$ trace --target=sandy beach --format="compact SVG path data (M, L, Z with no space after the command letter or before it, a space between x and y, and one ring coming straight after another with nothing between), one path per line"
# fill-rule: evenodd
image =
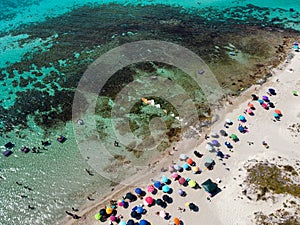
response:
M112 192L108 195L82 206L76 214L82 217L76 221L69 216L55 224L64 224L68 225L85 224L91 225L102 224L109 224L109 219L103 223L95 220L94 215L112 199L118 200L129 191L134 193L136 186L146 191L146 196L150 196L156 199L161 198L165 194L160 190L154 195L147 191L147 186L151 184L151 179L160 180L162 175L166 175L171 181L169 185L173 192L169 195L172 199L172 203L168 204L164 209L160 206L143 206L146 211L142 218L153 224L174 224L173 220L177 217L181 220L181 224L192 225L204 224L211 225L221 224L226 225L247 225L254 224L254 213L260 211L268 214L281 207L284 201L291 197L287 195L277 196L275 201L253 201L246 197L242 197L242 191L245 187L243 183L246 177L245 163L255 160L268 160L276 162L280 159L285 163L295 164L296 160L300 158L300 137L287 128L300 121L300 110L299 97L292 94L293 89L300 92L300 52L293 52L294 56L292 60L283 62L280 66L272 71L273 75L262 85L255 85L244 91L240 96L229 100L233 103L225 105L225 114L221 115L220 120L213 125L207 133L209 137L205 141L204 133L197 139L184 139L176 143L175 150L170 156L166 156L158 162L154 162L147 174L143 174L142 178L138 175L131 179L133 186L116 186ZM203 188L193 188L181 185L171 177L170 171L161 172L174 162L182 166L183 162L179 159L180 154L186 154L191 157L202 172L195 175L192 171L185 170L177 173L182 177L189 178L196 181L199 186L209 178L218 184L221 191L211 198ZM144 203L140 198L135 201L130 202L128 208L117 207L117 215L122 215L122 220L127 221L131 218L130 214L133 207ZM215 148L231 156L227 159L220 159L215 152L209 152L206 148L207 143L215 139L220 143L220 147ZM262 107L259 102L251 100L251 94L256 94L261 100L262 96L269 96L270 101L276 106L267 110ZM236 134L240 140L235 143L227 136L212 137L212 133L218 133L222 128L229 134ZM216 166L211 170L206 169L204 164L207 157L214 159ZM255 106L254 115L243 114L250 101ZM281 110L282 114L280 121L276 121L273 116L275 108ZM193 211L184 205L188 202L196 204L198 210ZM155 213L163 210L169 214L169 219L165 219ZM247 133L240 133L238 129L239 124L247 127ZM268 88L276 89L276 95L267 95ZM225 128L224 123L227 118L232 120L233 124ZM200 159L194 155L194 149L204 155ZM180 188L186 193L186 197L181 196L177 193ZM223 144L227 141L234 147L230 150ZM240 115L245 116L245 122L237 121ZM181 212L178 207L186 210ZM266 145L261 144L265 141Z

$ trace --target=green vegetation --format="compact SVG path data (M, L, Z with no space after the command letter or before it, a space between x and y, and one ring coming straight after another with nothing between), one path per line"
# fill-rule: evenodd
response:
M292 166L284 166L283 170L277 166L273 164L265 163L259 163L247 169L248 173L248 181L252 184L256 185L261 191L265 193L270 191L276 194L289 194L296 197L300 197L300 188L299 184L294 183L291 179L291 175L292 177L298 174Z

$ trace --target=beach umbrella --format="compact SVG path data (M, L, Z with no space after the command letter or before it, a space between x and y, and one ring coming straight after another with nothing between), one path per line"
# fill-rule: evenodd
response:
M124 201L120 200L118 202L118 206L122 207L123 205L124 207Z
M162 188L162 190L164 193L168 193L170 191L170 187L168 185L164 185Z
M180 222L179 218L175 217L174 220L173 220L175 225L180 225Z
M110 218L111 221L115 222L117 219L114 215L111 215Z
M174 172L175 171L174 166L175 165L170 165L169 167L169 171L172 172Z
M224 154L219 150L218 150L216 155L219 157L224 158Z
M230 119L227 119L225 120L228 125L229 123L229 125L233 123Z
M126 199L132 200L134 197L132 193L131 192L127 192L129 193L126 193L125 198Z
M192 158L188 158L186 161L187 164L192 165L194 162Z
M264 104L261 104L263 108L268 109L269 109L269 107L266 103L262 103Z
M208 157L205 159L206 164L207 163L213 163L214 161L214 160Z
M268 100L269 102L269 100L268 96L262 96L262 99L267 102Z
M248 103L248 107L252 109L254 109L255 108L253 104L252 103Z
M155 189L156 188L152 185L150 185L147 187L147 191L151 193L153 193Z
M246 109L246 112L250 115L254 114L252 113L254 112L250 109Z
M252 100L258 100L258 96L254 94L251 94Z
M205 148L209 151L213 151L214 149L214 147L212 145L208 144L207 143Z
M219 131L222 136L227 136L228 135L226 131L225 130L221 130Z
M156 204L160 206L164 203L163 202L161 199L156 199Z
M138 214L136 211L132 211L131 213L131 217L134 218L135 218L139 215Z
M179 184L183 185L185 182L186 181L185 178L181 177L178 179Z
M167 183L169 181L168 176L167 178L164 174L161 179L162 184L163 183Z
M140 214L143 213L144 209L142 208L144 207L138 206L136 210L136 212Z
M238 118L239 121L245 121L247 119L242 115L241 114Z
M114 210L110 207L107 207L106 210L106 214L110 215L113 211Z
M153 204L154 200L151 196L149 196L145 198L145 202L149 205Z
M179 177L178 173L174 172L172 174L172 178L177 179Z
M189 206L188 206L190 210L194 210L196 207L197 206L193 203L189 203Z
M295 90L293 90L292 93L294 96L298 96L298 92Z
M149 224L148 221L144 220L140 220L139 225L148 225Z
M242 134L243 132L244 134L245 130L243 126L239 126L238 129Z
M162 196L162 199L167 202L169 201L170 197L169 196L165 194L165 195Z
M276 109L273 111L279 115L282 115L281 111L277 109Z
M225 143L226 147L231 148L232 146L230 142L226 141Z
M186 170L190 168L190 166L186 163L184 163L182 167Z
M236 134L231 134L230 136L233 140L237 140L238 138Z
M263 105L264 101L260 99L258 101L261 105L262 103Z
M210 136L216 138L220 137L219 136L216 132L212 132Z
M100 215L103 216L101 215L106 215L106 210L105 209L101 209L99 212Z
M180 165L176 164L175 163L174 168L175 170L180 171L182 168Z
M219 145L219 142L217 140L213 140L211 141L212 145L217 146Z
M98 214L95 214L94 218L97 220L100 220L101 218L101 217L100 213L96 213Z
M189 157L185 154L180 154L179 158L181 159L179 160L185 160Z
M160 217L165 218L166 216L166 212L163 210L162 209L159 213Z
M121 220L119 223L119 225L127 225L125 221Z
M275 89L271 88L268 89L268 90L271 95L275 95L276 93Z
M199 172L199 167L197 166L193 166L192 169L193 172L195 173Z
M127 222L127 225L134 225L136 223L131 219L130 218Z
M154 187L159 189L159 187L160 189L162 185L160 181L155 181L154 183Z
M135 193L139 195L142 194L142 189L140 188L135 188Z
M181 189L178 189L178 193L181 197L184 193L185 192Z
M281 117L276 113L275 113L272 115L276 118L277 118Z
M195 180L190 180L188 183L189 186L193 188L196 187L197 184Z

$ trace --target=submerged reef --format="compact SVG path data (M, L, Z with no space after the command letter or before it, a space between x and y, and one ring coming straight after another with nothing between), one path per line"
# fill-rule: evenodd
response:
M187 10L180 7L162 6L125 6L113 4L108 5L89 5L81 7L61 16L47 19L45 22L18 27L11 35L28 34L27 38L20 40L19 45L39 38L43 40L51 37L52 43L47 50L41 49L34 52L28 52L21 61L9 65L1 71L2 75L1 84L3 88L13 85L14 89L8 91L5 98L0 98L1 133L8 132L16 126L27 127L27 115L33 115L37 124L42 127L48 128L70 120L72 113L72 104L74 92L81 77L88 66L92 62L102 54L115 47L132 41L152 39L168 41L181 45L195 52L209 65L227 94L235 95L244 88L252 84L262 77L270 74L270 69L278 64L287 54L287 48L291 42L300 33L290 29L285 29L283 33L284 23L271 17L272 13L270 9L252 6L231 8L223 10L210 8ZM164 69L174 73L177 69L170 66L155 62L151 63L142 63L124 68L113 76L100 93L112 100L123 86L138 78L142 74L155 75L158 69ZM200 117L210 111L207 106L199 101L198 105ZM97 109L103 118L110 115L102 109ZM175 80L181 85L185 85L184 78ZM131 122L132 129L136 130L137 123ZM139 106L132 110L139 115ZM85 107L84 100L81 107ZM298 17L295 13L295 22Z

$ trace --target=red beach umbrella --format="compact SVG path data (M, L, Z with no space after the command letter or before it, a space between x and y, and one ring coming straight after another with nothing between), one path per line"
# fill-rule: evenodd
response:
M179 184L182 185L184 184L186 180L184 179L186 178L180 177L178 180Z
M145 198L145 202L149 205L151 205L153 203L154 199L150 196L149 196Z
M191 165L195 162L190 158L189 157L186 161L186 164L187 162L190 166Z

